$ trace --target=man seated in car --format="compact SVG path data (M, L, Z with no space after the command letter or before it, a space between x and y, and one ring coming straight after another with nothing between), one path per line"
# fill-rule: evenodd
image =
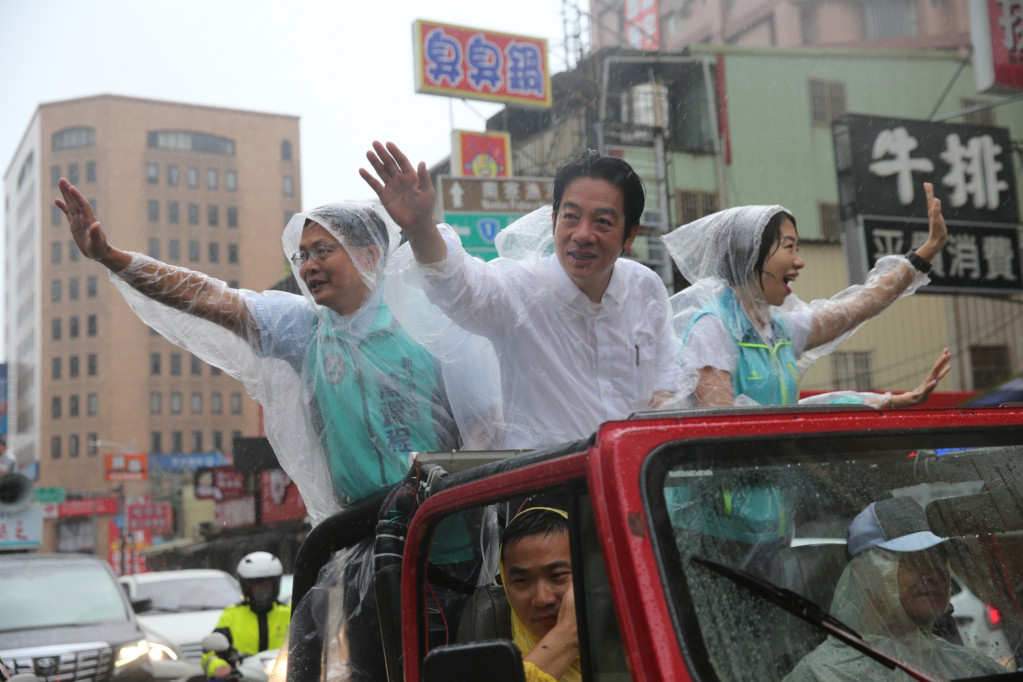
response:
M924 511L916 501L908 497L897 497L872 503L854 519L849 529L847 549L852 558L839 579L830 613L861 635L867 643L930 673L949 679L1004 673L1001 666L978 651L951 643L933 634L934 622L949 609L950 593L949 542L930 531ZM903 672L892 670L834 638L830 638L801 661L784 680L788 682L907 679Z
M565 511L544 507L532 507L519 512L506 527L502 540L500 569L502 581L511 609L512 639L522 653L527 682L569 682L581 679L578 636L575 611L568 520Z

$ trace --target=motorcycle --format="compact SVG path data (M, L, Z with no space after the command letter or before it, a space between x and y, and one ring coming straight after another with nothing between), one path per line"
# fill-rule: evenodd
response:
M202 638L202 646L204 651L211 651L230 665L231 671L226 677L218 678L207 677L204 675L191 677L185 682L268 682L269 674L277 657L276 651L260 652L256 654L247 656L241 654L232 648L226 636L219 632L214 632Z

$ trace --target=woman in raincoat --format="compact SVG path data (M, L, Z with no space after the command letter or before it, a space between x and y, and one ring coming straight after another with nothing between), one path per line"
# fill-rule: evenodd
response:
M869 644L929 673L951 679L1006 673L1005 669L978 651L948 641L933 634L934 624L949 608L950 592L949 543L929 530L923 508L911 497L896 497L873 503L854 519L849 530L848 549L852 557L838 581L830 613L858 634ZM865 680L910 680L904 671L894 671L834 638L830 638L803 658L786 678L784 682L861 682Z
M296 482L314 525L354 501L399 482L408 472L411 452L458 449L461 441L456 414L470 433L474 411L491 403L486 386L478 390L471 362L446 368L405 332L383 301L381 282L386 260L398 241L399 231L378 203L332 203L291 217L282 236L284 255L292 262L299 294L231 288L217 278L113 247L82 193L62 178L57 206L67 215L72 236L83 254L109 268L112 280L138 317L167 339L236 378L262 406L266 434L284 471ZM375 616L375 609L359 607L371 593L372 541L366 541L336 558L328 573L337 582L339 567L345 588L346 613ZM464 526L438 533L433 555L438 563L461 563L474 557ZM378 640L351 647L353 653L370 653L368 668L383 667ZM370 636L378 630L367 620L367 625L348 629L353 635Z
M795 217L782 206L744 206L721 211L680 227L663 238L676 265L692 286L672 296L675 330L682 342L683 385L696 406L767 405L795 404L798 400L799 377L815 360L832 350L859 326L900 297L910 294L929 281L930 262L947 243L947 229L931 184L925 183L930 231L925 243L906 255L881 257L863 285L850 287L830 299L804 303L792 294L790 286L805 264L799 256ZM864 402L879 407L909 406L924 401L948 370L949 356L945 350L926 379L917 390L902 394L829 394L824 402Z

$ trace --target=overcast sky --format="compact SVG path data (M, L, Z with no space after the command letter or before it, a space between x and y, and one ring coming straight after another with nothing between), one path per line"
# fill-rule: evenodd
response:
M414 159L435 163L449 154L451 125L458 129L483 130L486 117L500 110L497 104L415 94L412 54L412 22L422 19L546 38L554 72L565 70L562 0L382 0L289 0L0 0L0 164L5 172L38 104L98 94L111 94L194 103L300 116L304 208L336 200L372 198L372 193L357 174L372 139L394 140ZM586 9L588 0L570 0L569 5Z

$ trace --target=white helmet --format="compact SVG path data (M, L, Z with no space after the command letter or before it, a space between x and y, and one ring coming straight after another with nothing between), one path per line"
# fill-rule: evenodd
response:
M269 552L257 551L244 556L239 563L236 570L238 577L243 580L265 578L279 578L283 573L283 568L279 559Z

